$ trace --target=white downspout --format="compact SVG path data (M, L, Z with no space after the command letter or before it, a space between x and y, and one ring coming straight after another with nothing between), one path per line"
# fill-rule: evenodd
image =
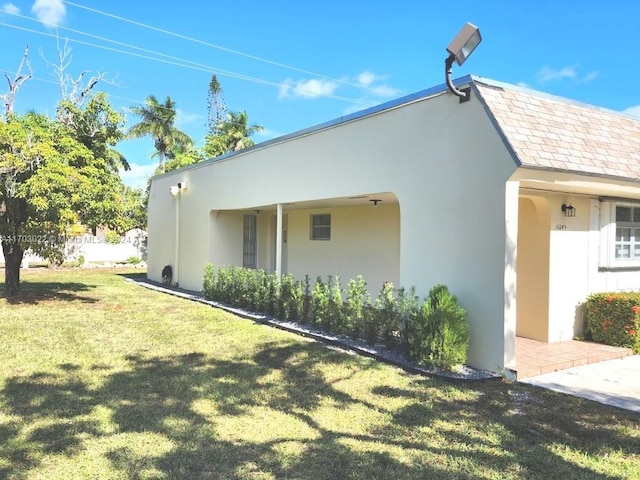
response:
M179 252L180 230L180 201L181 197L180 186L178 192L175 198L176 198L175 205L175 239L174 246L175 244L174 259L173 280L176 286L179 286Z
M174 251L174 265L172 271L172 280L175 285L179 287L179 264L180 230L180 202L182 193L187 187L186 182L180 182L176 185L170 187L170 192L175 200L175 228Z
M278 203L277 206L276 233L276 269L275 267L277 277L280 278L282 273L282 235L283 213L282 204Z

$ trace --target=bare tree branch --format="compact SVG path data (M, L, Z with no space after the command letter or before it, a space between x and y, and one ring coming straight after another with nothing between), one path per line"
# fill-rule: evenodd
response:
M17 71L13 79L9 75L5 73L5 77L8 84L8 93L0 95L0 98L4 105L5 119L8 119L13 112L16 94L21 85L32 78L32 70L28 60L29 45L26 45L25 50ZM28 69L28 74L23 74L23 69Z
M85 84L85 77L90 71L82 71L76 78L72 78L70 74L67 73L72 61L71 49L68 45L68 38L62 44L58 36L57 39L57 57L56 62L49 61L41 50L40 54L43 59L52 70L54 75L58 82L62 101L67 101L76 106L81 105L94 87L100 82L112 85L118 85L114 79L110 79L106 77L106 73L99 71L97 75L91 76Z

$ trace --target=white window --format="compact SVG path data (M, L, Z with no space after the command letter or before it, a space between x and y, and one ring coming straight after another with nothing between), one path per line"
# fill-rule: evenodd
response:
M640 267L640 204L635 204L623 202L612 202L606 201L601 204L600 216L601 234L601 256L600 267L609 268Z
M615 249L615 259L640 259L640 206L630 206L616 205L615 218L616 226Z
M331 240L331 214L311 214L310 240Z

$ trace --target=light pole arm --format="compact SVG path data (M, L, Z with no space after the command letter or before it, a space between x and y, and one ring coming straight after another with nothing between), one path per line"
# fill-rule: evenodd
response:
M453 62L455 61L455 54L450 54L445 61L445 68L446 84L450 91L457 96L461 98L461 102L469 98L469 93L458 90L453 84L451 79L452 69Z

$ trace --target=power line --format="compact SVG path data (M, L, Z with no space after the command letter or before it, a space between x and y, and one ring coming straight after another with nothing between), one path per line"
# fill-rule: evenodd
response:
M220 75L289 90L296 89L289 84L272 82L267 80L209 66L203 64L157 52L103 37L80 31L64 27L58 27L64 30L68 30L83 35L119 45L170 59L166 61L162 58L139 54L129 51L117 49L76 39L66 38L70 42L136 57L158 62L209 73L213 72ZM321 96L359 105L367 106L371 106L371 103L340 96L313 92L304 90L315 95ZM59 38L58 35L0 22L0 26L11 28L54 38ZM12 14L33 21L38 20L18 14Z
M267 59L243 52L218 45L164 29L133 20L72 2L65 0L62 2L71 6L119 20L131 24L171 36L196 43L261 62L314 76L355 87L374 91L370 87L357 83L351 82L296 67Z

